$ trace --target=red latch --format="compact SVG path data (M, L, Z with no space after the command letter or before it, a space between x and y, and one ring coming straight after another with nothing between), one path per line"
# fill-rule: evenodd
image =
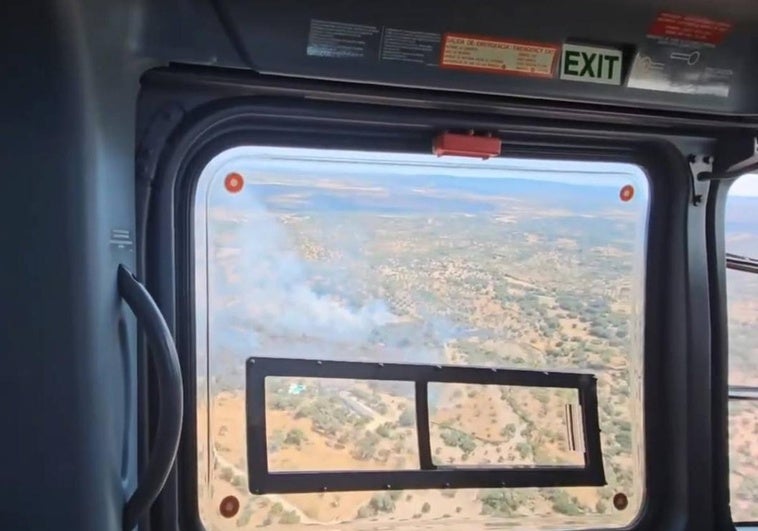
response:
M501 152L501 139L490 136L480 136L472 134L459 134L444 132L436 136L433 143L433 152L438 156L450 155L455 156L466 156L487 159L493 156L499 156Z

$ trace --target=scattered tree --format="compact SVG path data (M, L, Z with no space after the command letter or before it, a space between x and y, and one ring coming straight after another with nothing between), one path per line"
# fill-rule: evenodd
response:
M281 516L279 520L280 524L295 524L299 523L301 519L299 515L294 509L290 511L285 511Z
M302 443L306 441L306 437L303 431L298 428L294 428L288 432L283 442L286 444L294 445L299 447Z
M283 511L283 505L279 502L275 502L272 506L270 510L270 514L273 515L278 515L282 513Z
M511 439L515 436L517 428L515 424L508 424L500 430L500 435L506 439L506 441Z
M411 409L408 408L403 411L399 417L398 422L399 426L404 427L409 427L415 425L416 421L415 416L415 412Z

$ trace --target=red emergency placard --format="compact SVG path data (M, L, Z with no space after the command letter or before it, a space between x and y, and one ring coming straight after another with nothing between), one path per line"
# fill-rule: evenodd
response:
M660 12L648 33L649 36L661 37L706 43L714 45L720 44L724 38L732 28L732 23L714 20L703 17L665 12Z
M534 77L553 77L554 69L558 56L559 46L550 44L472 35L447 33L443 38L440 62L440 67L478 72L486 72Z

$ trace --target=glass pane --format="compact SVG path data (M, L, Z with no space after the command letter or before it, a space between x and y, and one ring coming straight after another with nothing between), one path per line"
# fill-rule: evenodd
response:
M736 270L727 270L727 291L729 326L729 385L747 385L758 386L758 275ZM758 258L758 175L746 175L737 180L730 190L725 212L726 252L742 256Z
M743 271L727 270L727 287L729 350L729 385L758 386L758 275ZM730 502L733 521L738 522L758 522L758 457L758 403L733 400L730 404ZM726 252L740 256L758 258L758 175L744 175L730 189L725 212Z
M421 155L279 148L241 147L225 151L210 162L199 179L195 209L196 329L197 333L199 501L203 522L214 530L294 523L344 529L488 528L501 525L528 528L614 527L632 523L643 501L644 467L642 404L644 272L649 190L643 171L629 164L509 159L478 160ZM546 370L589 370L597 374L602 449L608 487L586 488L324 493L254 497L246 489L244 361L251 356L496 366ZM525 419L509 422L515 409L492 396L491 426L463 423L472 436L510 434L509 424L519 424L502 459L522 459L514 442L528 442L522 424L534 424L523 460L571 460L564 447L562 411L556 397L511 396ZM364 437L386 423L408 423L388 404L387 417L362 434L326 429L288 409L269 412L281 417L277 442L290 458L285 467L319 466L340 455L348 468ZM219 503L230 494L241 499L243 518L225 519L219 513ZM610 501L617 492L630 498L626 510L616 510ZM493 456L470 452L469 459L498 461L497 447ZM367 390L357 384L343 391L353 396ZM538 416L545 406L554 427ZM403 433L404 428L386 425L391 434ZM452 404L440 400L438 415ZM382 438L376 449L391 449Z
M433 462L438 465L482 465L489 466L534 465L563 465L584 466L583 435L579 418L578 392L574 389L536 388L512 386L429 383L431 443ZM578 418L571 422L573 414Z
M758 437L758 401L732 400L729 407L730 465L730 502L733 521L738 522L758 522L758 475L755 468L758 463L758 445L755 441Z
M415 469L419 468L413 382L374 381L339 379L268 377L266 381L266 420L268 463L270 472L287 471L315 471Z

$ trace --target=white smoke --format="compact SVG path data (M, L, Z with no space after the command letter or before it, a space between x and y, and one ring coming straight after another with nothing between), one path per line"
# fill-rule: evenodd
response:
M365 299L356 304L351 303L338 293L317 293L313 286L314 268L301 258L299 250L279 217L269 211L257 196L253 187L248 187L235 198L239 224L228 244L240 250L232 259L235 265L234 279L230 286L239 300L245 322L251 324L258 333L269 336L282 336L300 339L305 338L343 342L364 342L375 329L398 320L384 301ZM352 300L360 300L361 293L352 293L348 284L339 290L343 293L349 293ZM219 249L211 249L211 256L215 256ZM226 282L225 278L216 282Z

